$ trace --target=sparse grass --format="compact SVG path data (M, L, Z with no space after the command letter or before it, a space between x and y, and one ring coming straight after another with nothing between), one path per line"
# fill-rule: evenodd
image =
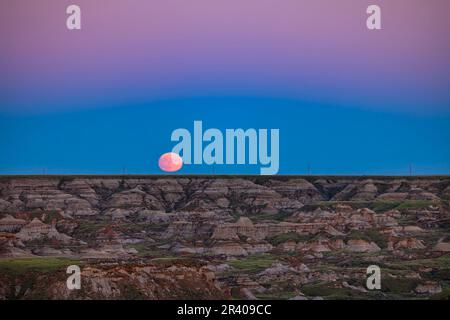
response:
M267 300L288 300L298 295L298 293L294 292L287 292L283 291L285 292L269 293L270 294L265 293L255 294L255 295L258 299Z
M345 236L345 240L349 240L353 239L362 240L371 241L371 240L365 231L356 230L352 230Z
M331 208L336 205L341 204L348 205L355 209L368 208L377 212L381 212L393 209L402 203L401 201L385 200L366 201L362 201L356 200L358 201L321 201L315 202L310 206L314 207L327 208Z
M388 244L388 236L385 234L380 233L378 230L374 229L369 229L371 230L366 230L366 233L369 238L374 242L382 249L383 249L387 248Z
M395 269L408 269L413 270L417 269L421 267L434 268L441 269L445 269L449 268L450 264L450 255L444 255L438 258L422 259L411 260L403 261L399 261L388 263L387 264L390 268Z
M293 214L288 212L282 211L281 211L277 213L268 213L253 215L252 218L257 221L267 220L282 221L291 216Z
M119 225L114 226L114 230L117 231L121 232L124 234L131 235L135 235L140 233L144 231L155 232L162 232L166 230L169 225L168 223L153 223L143 222L135 223L132 222L128 223L123 223Z
M83 220L79 220L78 223L79 223L78 227L74 230L74 234L75 236L86 237L90 238L91 237L97 232L101 229L109 225L110 223L111 222L103 221L95 221Z
M420 240L424 241L425 245L428 246L433 246L437 243L439 239L446 237L449 233L444 229L429 229L424 232L420 234Z
M431 299L436 300L450 300L450 283L445 283L442 287L442 292L434 295L431 298Z
M317 297L327 297L334 296L346 297L350 295L352 290L345 288L338 288L334 287L332 283L322 282L314 283L305 285L300 288L301 292L308 296Z
M238 235L240 242L247 242L248 238L249 237L240 233L236 234Z
M257 223L263 221L276 221L280 222L291 216L294 213L290 212L284 211L280 211L276 213L252 213L242 214L235 212L231 213L230 215L232 216L233 220L232 222L236 222L238 221L240 217L246 217L250 218L253 222Z
M449 234L450 234L450 219L445 219L447 220L442 221L440 225L440 227L444 230Z
M62 218L62 216L57 212L51 211L47 211L49 212L45 212L45 218L43 220L44 223L50 223L54 220L58 220ZM44 216L43 212L42 214L41 212L41 216Z
M420 279L398 278L386 277L382 277L381 284L382 282L382 291L385 292L397 294L410 294L414 289L420 282Z
M242 271L251 272L259 272L271 266L276 259L274 256L267 254L256 254L246 258L237 260L229 261L228 264L233 267Z
M401 201L377 201L370 203L369 208L374 211L377 212L384 212L390 210L395 209L403 202Z
M81 265L81 262L78 260L66 258L54 257L40 257L38 258L31 258L9 259L0 259L0 272L3 274L17 275L32 271L35 271L43 273L47 273L56 271L67 267L71 265Z
M122 295L125 300L142 300L146 298L145 294L139 290L136 286L131 283L120 284L120 290Z
M428 200L406 200L404 201L395 208L398 210L418 209L420 209L425 208L431 205L436 204L436 201Z
M394 209L400 210L417 209L425 208L430 205L436 204L440 203L433 200L405 200L401 201L397 200L376 200L372 201L319 201L312 203L314 204L309 205L310 209L315 207L328 208L338 204L344 204L349 205L353 208L357 209L364 208L368 208L377 212L382 212Z
M296 243L304 241L307 241L312 236L306 236L293 232L288 232L290 233L285 233L277 235L268 239L268 240L272 245L276 246L282 243L284 243L290 241L295 241Z
M440 281L446 281L450 283L450 266L447 267L449 268L445 268L431 271L432 272L426 273L423 276L423 277L431 280Z
M167 256L165 257L160 257L151 259L150 261L154 263L161 263L163 264L172 262L182 260L189 260L189 258L178 257L174 256Z
M330 282L318 282L305 285L300 288L301 292L308 296L315 297L322 297L328 300L358 300L371 298L374 299L381 299L385 298L381 292L363 292L349 288L341 287L337 287L336 283Z
M350 233L345 236L345 240L349 240L354 239L364 240L376 243L380 248L387 248L387 240L388 240L386 235L382 234L376 229L368 229L363 231L357 230L351 230Z
M144 230L152 232L163 232L168 228L169 224L170 223L162 223L158 224L152 223L144 223L146 224L141 224Z
M146 242L139 242L141 243L136 243L127 245L124 247L129 248L133 248L138 251L138 254L136 254L140 257L144 257L153 255L155 252L155 251L152 247L152 245Z

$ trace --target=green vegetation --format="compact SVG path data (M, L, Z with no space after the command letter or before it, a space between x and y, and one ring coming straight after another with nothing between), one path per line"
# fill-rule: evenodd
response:
M431 299L436 300L450 300L450 283L445 283L442 287L442 292L434 295L431 298Z
M311 236L300 235L300 234L293 232L288 232L290 233L285 233L277 235L268 239L268 240L272 245L276 246L282 243L284 243L290 241L295 241L296 243L304 241L307 241Z
M392 269L404 269L415 270L422 267L431 268L444 269L448 269L450 265L450 255L447 254L437 258L423 259L412 260L406 261L399 261L388 263L386 264Z
M420 240L422 240L426 246L428 246L432 247L443 237L446 242L445 238L449 233L444 229L428 229L420 235Z
M281 211L277 213L265 213L259 214L252 216L253 219L257 221L267 220L282 221L291 216L293 214L288 212L282 211Z
M377 295L380 293L366 293L348 288L336 287L334 283L328 282L319 282L302 286L300 289L305 295L315 297L322 297L328 300L339 300L362 299L367 299L371 295Z
M126 248L133 248L137 251L138 251L137 255L140 257L164 257L168 256L168 251L166 250L160 249L154 244L156 243L144 242L139 242L141 243L137 243L126 245Z
M331 208L336 205L341 204L348 205L355 209L368 208L377 212L381 212L389 210L394 209L400 205L403 201L389 200L377 200L373 201L319 201L312 204L314 206L322 208Z
M140 257L142 257L151 256L154 251L150 245L148 243L144 242L139 242L141 243L130 244L125 246L126 249L132 248L139 252L136 254Z
M119 285L122 296L125 300L142 300L146 298L144 293L142 292L132 284L130 283L124 283L126 284L121 284Z
M248 238L249 237L240 233L239 233L237 234L240 241L241 242L247 242Z
M41 220L45 223L50 223L54 220L58 220L62 218L61 214L57 213L59 212L51 211L46 211L45 214L45 216L41 211L40 215L41 217L45 217Z
M237 212L230 213L233 218L233 222L237 222L238 221L240 217L244 216L250 218L253 222L257 222L270 220L275 221L284 221L284 220L292 215L293 214L285 211L281 211L277 213L253 213L241 214Z
M244 259L230 261L228 264L233 267L240 270L248 272L252 272L256 273L262 271L270 266L274 263L276 259L274 256L267 254L256 254L248 257Z
M365 230L367 236L369 237L371 241L375 242L381 249L383 249L387 248L388 244L388 236L385 234L380 233L378 230L375 229Z
M341 294L343 289L332 287L332 284L325 282L320 282L318 283L308 284L304 286L301 287L301 290L305 295L310 296L319 296L324 297L337 294Z
M401 201L397 200L375 200L373 201L318 201L314 203L304 207L303 210L307 209L312 210L319 207L322 208L330 208L338 204L344 204L349 205L353 208L357 209L364 208L368 208L377 212L382 212L394 209L401 210L416 209L420 209L425 208L430 205L434 205L440 203L433 200L405 200Z
M434 270L430 272L423 275L423 277L431 280L440 281L446 281L450 283L450 266L449 266L446 268Z
M385 201L377 200L379 201L371 202L369 205L369 209L370 209L376 212L383 212L395 209L403 202L401 201Z
M345 240L349 240L353 239L364 240L376 243L381 249L387 248L387 244L388 240L387 236L381 233L376 229L369 229L364 231L356 230L352 230L345 236Z
M398 210L418 209L422 209L434 204L436 204L436 201L426 200L407 200L405 201L404 201L399 205L395 208Z
M52 272L56 271L60 269L64 269L70 265L81 265L81 262L78 260L65 258L55 257L40 257L38 258L31 258L9 259L0 259L0 272L3 274L17 275L33 271L44 273Z
M384 292L399 294L408 294L412 292L416 286L420 283L419 279L397 278L387 277L383 277L381 281L382 285L382 288Z
M266 300L288 300L298 295L298 293L291 291L292 292L282 291L284 292L272 293L262 293L254 295L259 299Z
M114 230L117 231L121 232L125 234L135 234L139 233L147 228L147 225L145 224L129 223L123 223L114 227Z
M177 260L185 259L189 259L187 258L180 257L174 256L167 256L165 257L160 257L151 259L152 262L169 262Z
M78 221L79 225L78 226L74 231L74 233L75 237L80 236L78 237L85 238L90 238L94 236L99 230L109 225L111 223L107 221L97 221L82 220Z
M157 224L153 223L146 223L140 225L144 227L143 228L142 230L144 230L152 232L163 232L168 228L169 224L170 223L161 223Z
M448 220L442 221L442 224L441 222L440 227L444 230L449 234L450 234L450 219L446 219Z

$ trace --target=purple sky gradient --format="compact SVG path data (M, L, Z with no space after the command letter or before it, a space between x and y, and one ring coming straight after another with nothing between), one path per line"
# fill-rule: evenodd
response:
M450 0L0 0L0 173L42 173L42 168L51 173L121 173L125 166L132 173L159 173L158 160L161 154L170 151L174 144L169 139L175 128L191 128L194 120L202 120L206 128L280 128L280 174L305 174L310 164L314 174L408 174L411 163L415 174L449 174L450 168ZM77 3L82 8L82 30L72 31L66 29L66 6ZM366 26L368 4L379 4L382 9L382 31L369 31ZM213 168L217 174L258 173L260 167L236 165ZM186 166L180 173L211 173L211 166Z
M73 0L69 1L41 0L2 0L0 4L0 65L2 72L0 79L0 111L34 113L82 108L92 108L145 103L157 99L204 96L230 96L281 97L334 105L412 113L450 113L450 1L446 0L245 0L241 1L219 0ZM74 3L80 5L82 12L82 31L70 31L65 28L65 6ZM365 25L366 9L369 4L381 5L383 31L368 31Z

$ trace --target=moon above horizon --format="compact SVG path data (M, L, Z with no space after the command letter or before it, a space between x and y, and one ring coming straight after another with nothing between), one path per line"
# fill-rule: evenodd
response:
M168 152L161 155L158 162L160 169L166 172L174 172L180 170L183 165L183 162L181 157L176 153L172 152Z

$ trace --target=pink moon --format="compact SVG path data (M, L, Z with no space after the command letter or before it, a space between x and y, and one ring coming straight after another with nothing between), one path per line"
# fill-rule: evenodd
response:
M183 162L181 157L177 154L172 152L167 152L169 153L164 153L159 159L158 163L161 170L168 172L174 172L179 170L183 166Z

